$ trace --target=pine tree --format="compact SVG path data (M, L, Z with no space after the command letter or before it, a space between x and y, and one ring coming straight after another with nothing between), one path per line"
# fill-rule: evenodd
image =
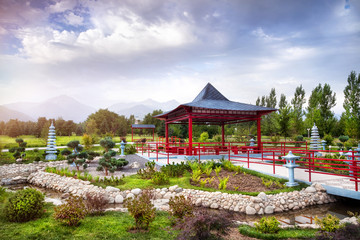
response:
M345 131L348 136L359 138L360 134L360 74L356 78L356 72L352 71L348 77L347 81L348 83L344 90L344 95L345 97L343 105L345 112L346 119L345 122Z

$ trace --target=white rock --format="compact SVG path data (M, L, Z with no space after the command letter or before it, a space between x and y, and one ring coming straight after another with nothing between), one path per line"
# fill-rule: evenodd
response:
M120 192L120 189L114 187L108 186L105 188L105 191L110 192Z
M268 199L267 195L263 192L260 192L257 197L261 198L263 201L267 201Z
M202 202L202 199L200 198L198 198L195 203L196 206L201 206Z
M126 199L134 198L136 196L132 193L128 193L126 197Z
M313 187L309 186L311 187L307 187L305 190L305 192L310 193L315 193L317 190Z
M133 189L132 188L131 193L133 193L134 195L138 195L143 191L141 189L137 188Z
M219 208L219 205L216 203L212 203L210 206L210 208L215 209Z
M131 168L140 168L140 164L138 162L134 162L128 166Z
M273 206L266 206L265 208L265 212L264 210L265 214L273 214L274 212L275 207Z
M169 187L169 191L172 192L173 192L177 189L175 188L178 188L178 185L174 185L174 186Z
M119 195L116 195L115 199L115 203L120 204L124 202L124 199L122 195L121 194L117 194Z
M247 215L255 215L256 214L256 210L253 208L249 206L247 206L245 211Z

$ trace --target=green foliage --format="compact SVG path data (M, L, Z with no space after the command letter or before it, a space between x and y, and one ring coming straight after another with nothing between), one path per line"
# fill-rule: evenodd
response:
M83 143L86 150L89 150L95 142L95 141L92 137L92 136L85 133L82 138Z
M115 147L115 143L113 142L111 137L105 137L105 138L100 140L100 146L104 148L105 150L105 152L107 152L111 149Z
M190 167L192 171L194 171L200 169L200 164L196 161L189 161L188 164Z
M329 145L333 145L333 141L334 139L330 134L326 134L323 139L324 140L326 141L326 145L329 146Z
M115 152L113 151L107 151L99 161L99 166L100 166L105 170L105 174L106 176L108 175L108 171L113 172L116 170L120 170L120 169L128 164L128 163L129 162L124 159L118 159L112 158ZM101 169L99 168L98 168L99 170Z
M228 176L226 177L225 177L221 179L220 177L218 178L220 183L219 184L218 188L220 189L218 190L226 190L227 186L227 183L229 179L229 176Z
M168 176L163 172L155 172L152 177L152 182L156 185L164 185L169 183L169 176Z
M182 162L179 164L175 164L174 162L171 164L165 165L161 167L161 171L168 175L170 177L179 177L184 175L184 173L190 171L190 167L189 165Z
M205 187L206 183L208 182L209 178L205 178L207 179L200 180L200 185L201 187Z
M93 134L97 133L102 134L110 133L114 135L116 135L125 136L127 132L128 127L128 123L127 119L123 116L120 116L114 112L112 112L107 109L101 109L96 112L88 116L88 118L86 122L86 129L88 134ZM91 132L87 131L91 129Z
M304 115L303 104L306 102L305 97L305 91L302 86L303 85L301 85L297 87L294 94L294 98L291 101L293 111L292 112L292 124L295 131L295 133L300 134L303 132L304 128L303 119L302 119Z
M345 110L345 132L352 137L359 138L360 136L360 123L359 125L360 119L360 73L357 77L355 71L352 71L348 77L347 81L348 83L344 90L344 94L345 98L344 101L343 106Z
M278 220L274 217L262 217L258 223L254 223L256 230L262 233L277 233L280 229L280 224Z
M327 214L324 218L320 219L316 217L315 219L315 223L320 227L321 231L329 232L333 232L342 227L342 226L340 223L340 219L333 215L329 214Z
M296 136L294 140L297 142L301 142L305 140L304 139L303 135L300 135ZM301 143L295 143L295 147L301 147Z
M28 142L23 142L25 141L21 138L16 138L15 140L18 145L18 147L13 147L9 149L9 152L14 153L13 156L15 159L20 158L26 157L25 156L25 150L27 143Z
M44 195L40 192L34 189L29 188L27 189L18 191L11 197L9 199L5 206L4 211L6 217L9 221L14 222L25 222L33 219L42 215L44 206Z
M322 231L316 238L316 240L327 240L331 239L336 240L345 240L360 239L360 227L359 225L351 224L346 224L344 227L337 229L333 232L326 232Z
M130 215L135 219L135 228L138 229L143 229L147 230L149 228L149 224L154 221L155 217L155 209L153 204L151 201L152 195L150 191L146 190L144 190L141 195L135 196L135 198L131 199L127 199L125 202L125 207L127 207Z
M222 168L223 167L219 166L215 168L216 177L217 176L219 176L219 174Z
M209 136L208 132L204 132L202 133L201 133L199 141L202 142L207 142L208 138L209 140Z
M95 180L95 182L103 183L107 186L116 186L121 185L125 183L124 179L125 177L124 173L121 177L115 176L116 177L112 176L108 178L108 177L101 178L103 179L97 178Z
M239 232L243 235L251 237L258 239L266 239L270 240L283 239L312 239L316 236L317 230L315 229L302 229L294 228L284 229L280 229L278 233L274 234L264 233L262 233L256 230L257 229L246 225L241 225L239 228Z
M126 144L125 147L124 153L127 155L135 154L137 151L135 145L130 144Z
M192 203L191 199L182 195L179 196L171 197L169 201L169 206L171 215L176 218L181 219L186 216L190 216L192 215L194 210L194 206Z
M279 130L280 134L285 137L285 141L286 141L286 137L289 137L290 135L290 127L291 111L291 107L287 104L285 95L282 94L281 96L280 105L279 114L277 120L278 120Z
M206 174L209 178L212 172L212 166L211 165L207 165L204 171L205 175Z
M341 135L340 137L339 135L339 140L343 143L344 143L349 140L349 136L347 136Z
M201 178L202 173L201 169L198 169L192 172L192 179L195 183L199 182L200 176Z
M65 149L61 151L61 153L63 156L67 156L72 154L72 152L70 151L71 150Z
M150 161L145 164L146 169L145 167L145 169L140 169L137 171L137 175L138 174L140 178L145 179L151 179L153 175L156 171L155 166L155 162L153 161L150 162Z
M81 220L84 219L87 213L86 207L81 197L75 196L70 196L70 197L66 202L65 204L59 206L54 208L54 219L60 222L65 225L70 226L77 226L79 225Z

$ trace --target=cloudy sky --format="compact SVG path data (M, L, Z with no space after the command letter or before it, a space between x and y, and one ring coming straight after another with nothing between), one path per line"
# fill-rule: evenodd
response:
M279 97L282 92L290 99L296 87L302 84L308 96L318 83L329 83L337 95L338 103L334 110L337 114L342 112L343 92L347 77L352 70L360 73L360 1L350 0L308 0L298 1L262 0L258 1L250 0L118 0L53 0L49 1L35 0L0 0L0 104L22 101L41 101L64 94L95 107L107 107L117 102L141 101L150 98L159 101L176 100L180 102L191 102L208 81L231 100L254 104L258 96L267 95L274 86Z

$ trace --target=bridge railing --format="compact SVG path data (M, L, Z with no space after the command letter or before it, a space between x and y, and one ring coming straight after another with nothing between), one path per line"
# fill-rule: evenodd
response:
M317 174L332 175L346 178L354 182L355 190L358 191L358 186L360 174L360 156L355 152L342 151L328 150L309 150L304 142L299 148L298 142L292 142L292 145L283 144L276 148L272 142L270 147L269 142L262 145L262 150L255 146L247 146L249 142L212 142L192 143L191 149L188 143L174 143L152 142L148 143L141 143L137 144L137 148L138 152L153 158L156 162L160 159L166 159L168 164L171 158L180 155L186 155L190 159L201 159L206 156L211 159L211 157L220 156L235 162L241 162L249 168L252 164L268 165L272 166L272 172L276 175L276 167L284 165L285 161L282 157L290 151L294 154L300 157L296 164L300 165L299 168L304 169L308 174L308 179L311 183L313 173Z

